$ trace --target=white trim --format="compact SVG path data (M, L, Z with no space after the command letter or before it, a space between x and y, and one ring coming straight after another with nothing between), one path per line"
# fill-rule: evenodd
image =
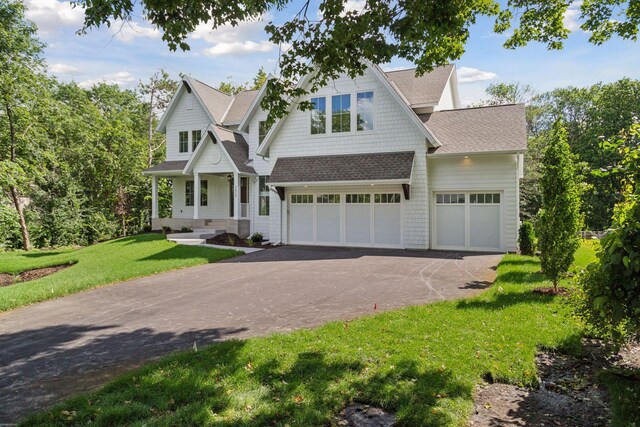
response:
M437 153L437 151L434 153L427 153L427 157L436 158L446 157L465 156L493 155L516 154L521 154L526 152L526 148L522 150L513 150L491 151L469 152L443 153Z
M224 154L231 165L233 170L229 172L241 173L228 153L221 141L221 139L216 131L215 126L210 124L205 131L205 132L193 153L182 171L182 174L187 175L191 175L194 168L197 160L201 155L201 153L204 149L205 144L206 140L209 136L209 131L211 131L216 139L215 143L218 144L221 150Z
M241 120L238 125L238 130L241 131L247 127L251 119L255 113L257 109L266 90L268 82L272 79L275 78L272 74L268 74L265 81L250 106ZM236 124L234 123L225 123L223 119L223 123L227 125Z
M383 185L408 184L411 182L411 178L407 179L379 180L361 180L339 181L318 181L302 182L304 181L296 182L268 182L267 186L279 187L318 186L332 186L353 185L368 186Z

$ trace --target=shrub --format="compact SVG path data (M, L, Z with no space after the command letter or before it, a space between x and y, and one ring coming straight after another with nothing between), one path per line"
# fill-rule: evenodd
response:
M518 239L520 251L521 254L531 256L535 254L536 246L534 230L533 224L528 221L524 221L521 225L519 229L519 237Z
M247 238L246 240L245 238L245 243L249 246L251 247L255 245L254 239L253 241L251 238Z
M166 235L166 234L170 234L172 231L171 227L167 226L162 226L162 233Z
M236 244L236 238L230 235L226 237L226 243L230 246L235 246Z
M550 142L545 148L542 161L542 176L541 180L542 200L542 208L538 215L536 232L541 253L541 267L546 276L551 279L556 291L559 278L568 271L580 242L577 234L581 226L580 203L580 193L574 164L569 146L567 142L567 133L560 119L554 123Z
M263 241L263 234L259 232L255 232L248 238L254 243L258 243Z
M152 226L148 224L145 224L142 229L143 232L146 233L150 233L152 230Z
M192 232L192 229L186 226L184 226L181 228L181 232L184 233Z

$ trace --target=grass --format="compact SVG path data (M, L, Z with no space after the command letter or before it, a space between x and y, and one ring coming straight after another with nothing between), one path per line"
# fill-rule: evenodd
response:
M49 276L31 281L0 288L0 312L97 287L133 278L150 275L169 270L213 262L237 256L238 251L179 245L168 241L161 234L145 234L108 241L76 250L70 249L48 251L12 252L0 253L0 273L7 273L15 275L28 270L72 263L76 264Z
M349 402L363 402L381 406L397 413L400 425L467 426L472 409L475 385L485 379L522 385L536 385L535 355L540 347L561 349L574 354L581 350L581 328L570 316L562 298L531 293L532 288L550 285L541 274L538 258L506 255L500 263L496 282L489 290L474 298L407 308L345 322L334 322L319 328L260 338L227 341L200 350L176 354L120 378L95 393L79 396L23 421L23 425L216 425L220 426L243 425L325 425ZM590 259L593 248L584 246L578 262Z

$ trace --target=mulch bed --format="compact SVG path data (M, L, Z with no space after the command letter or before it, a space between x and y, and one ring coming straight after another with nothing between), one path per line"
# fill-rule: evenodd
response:
M23 272L16 276L10 274L4 273L0 274L0 287L5 286L22 283L30 281L44 277L50 275L74 265L73 263L68 263L70 264L65 264L56 266L37 269L30 270Z
M612 366L621 366L620 359L626 362L626 367L637 369L640 365L640 346L627 347L620 354L612 357L607 348L599 340L583 340L584 350L582 355L577 357L548 352L539 353L536 360L540 375L541 387L534 389L505 384L484 384L477 387L475 402L475 409L472 419L472 426L523 425L572 427L577 426L592 427L608 425L609 415L609 396L605 388L597 379L598 373Z
M268 249L274 246L270 244L264 244L261 242L256 242L252 245L246 244L246 239L242 239L237 235L233 233L223 233L212 238L205 240L209 244L239 247L250 247ZM231 240L235 243L230 244Z
M545 295L553 295L566 296L569 294L569 290L566 288L558 287L557 290L552 287L541 287L533 289L533 293L537 293Z

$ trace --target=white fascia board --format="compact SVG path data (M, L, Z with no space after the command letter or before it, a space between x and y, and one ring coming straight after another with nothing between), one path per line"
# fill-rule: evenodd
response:
M155 131L163 133L166 129L166 123L171 115L174 109L177 104L177 101L186 89L184 84L184 80L182 80L180 86L176 92L173 96L168 106L163 113Z
M194 167L197 160L201 155L201 152L206 148L200 148L206 146L205 141L208 137L210 131L216 140L217 141L211 141L219 145L220 148L233 168L233 172L237 173L241 173L237 167L235 163L231 158L226 149L222 143L220 137L216 131L216 126L210 124L205 131L205 135L201 139L199 143L182 172L185 175L190 175L192 172Z
M507 150L493 151L471 152L467 152L445 153L427 153L427 157L436 158L444 157L465 156L480 156L489 155L512 154L521 154L526 153L526 149L521 150Z
M266 183L270 186L287 187L293 187L306 186L310 187L315 186L315 187L322 186L353 186L357 185L361 186L390 185L397 184L397 185L410 183L410 178L408 179L378 180L362 180L340 181L332 181L290 182L273 182Z
M283 123L291 112L293 108L294 104L296 100L291 100L289 104L287 111L287 115L281 119L277 120L266 135L263 141L256 150L256 154L262 157L265 156L268 148L272 142ZM311 78L313 73L310 73L300 80L296 86L296 88L302 87L306 86Z
M457 74L457 69L455 64L453 64L452 71L452 72L449 79L451 84L450 85L453 92L454 109L458 109L461 108L460 105L460 100L458 83Z

